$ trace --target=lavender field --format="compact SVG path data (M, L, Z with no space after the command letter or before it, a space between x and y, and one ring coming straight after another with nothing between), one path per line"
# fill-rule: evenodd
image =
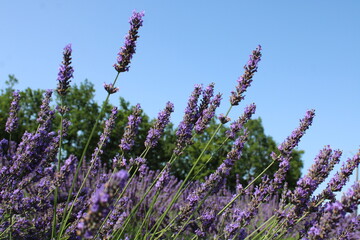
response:
M116 129L120 117L119 106L107 107L110 97L121 94L121 73L130 71L131 60L136 57L136 47L142 42L140 37L145 13L134 11L129 21L130 27L114 64L114 81L103 85L107 96L79 155L66 148L69 127L74 123L69 121L71 109L67 105L74 73L72 44L67 44L63 50L63 58L59 69L56 89L46 90L36 119L29 119L37 125L36 131L24 131L19 142L14 140L22 121L30 121L19 117L20 105L22 97L19 91L13 91L5 127L6 134L0 140L0 239L49 239L54 240L79 239L146 240L175 239L195 240L200 239L239 239L243 240L258 239L360 239L360 217L357 209L360 203L360 182L356 182L349 189L344 188L360 162L360 149L351 157L347 159L338 171L334 169L340 162L343 152L325 145L314 159L312 165L293 187L289 187L286 177L290 170L294 152L305 133L310 131L315 114L314 109L299 113L300 122L268 157L272 161L244 183L241 176L236 176L235 182L230 176L235 165L242 164L245 144L252 139L247 126L256 111L256 103L246 103L245 94L252 83L262 59L262 48L259 44L251 53L242 74L235 83L229 99L225 99L221 93L215 94L215 84L196 85L190 94L182 120L176 128L176 136L172 143L171 156L157 169L151 169L148 162L149 154L163 141L167 126L171 125L171 115L175 110L174 104L168 101L142 140L144 150L139 154L134 154L138 150L135 141L139 135L139 127L143 119L140 103L132 107L124 125L122 136L118 136L117 151L110 160L103 157L109 153L110 136ZM203 138L205 142L195 158L188 161L188 168L181 179L175 176L179 160L189 156L189 148L196 146L196 141ZM215 154L220 153L225 149L225 153L213 172L204 176L204 172L214 162ZM223 114L217 112L220 104L228 106L228 111ZM234 111L242 113L235 119L230 119L229 114ZM61 100L57 106L51 103L55 95ZM90 149L92 139L97 139L96 147ZM221 144L211 147L215 139L220 139ZM215 129L210 129L209 124L216 122ZM269 175L269 170L274 168L274 173ZM96 130L100 124L102 132ZM230 150L224 147L230 143ZM325 182L325 188L319 188ZM227 130L221 131L225 125ZM256 155L256 151L249 153Z

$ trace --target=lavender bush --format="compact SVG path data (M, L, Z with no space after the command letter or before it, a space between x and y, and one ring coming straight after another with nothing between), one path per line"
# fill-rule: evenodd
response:
M335 193L341 190L360 161L360 151L346 162L328 183L327 187L318 195L314 195L315 190L326 180L336 164L340 161L341 151L325 146L315 158L314 163L306 175L299 180L294 190L288 190L285 175L289 171L292 152L312 123L315 113L314 109L307 111L297 127L278 147L278 151L271 154L272 162L255 178L244 186L237 181L236 191L231 191L227 186L226 181L236 161L241 161L242 150L248 138L246 123L256 111L256 104L251 104L244 108L243 114L230 124L230 129L223 137L223 143L233 141L232 149L223 157L223 161L214 172L200 181L193 181L211 160L208 147L223 125L231 121L227 114L245 98L244 94L251 85L262 55L260 45L253 51L235 88L231 93L228 113L218 115L219 125L183 180L176 179L171 173L172 168L180 156L186 155L187 148L194 143L195 137L200 136L216 116L215 112L223 99L222 94L214 94L214 83L208 86L196 85L188 101L184 116L177 129L177 137L171 158L163 168L156 171L150 170L147 165L147 154L152 148L156 147L174 110L174 104L167 102L144 141L145 150L138 156L130 158L141 119L141 105L135 106L119 142L119 150L112 160L113 167L111 171L103 165L102 156L116 122L118 112L116 106L112 109L90 159L85 159L90 140L95 134L95 130L110 96L120 90L115 86L120 73L129 71L131 60L135 53L139 30L143 23L144 12L134 12L130 20L131 26L114 66L117 73L114 82L103 85L108 94L81 156L69 155L68 159L63 159L62 148L70 123L67 119L68 107L64 104L73 74L71 44L64 48L62 63L59 70L57 89L46 91L37 119L38 127L35 132L25 132L20 143L13 142L11 138L21 120L17 116L21 99L19 92L14 92L5 129L8 134L0 139L0 239L136 239L309 239L360 239L360 218L356 211L360 201L360 183L355 183L339 201L335 197ZM53 109L50 104L53 91L60 95L61 104ZM274 165L279 167L273 176L266 175L268 169ZM61 119L59 127L51 125L57 113Z

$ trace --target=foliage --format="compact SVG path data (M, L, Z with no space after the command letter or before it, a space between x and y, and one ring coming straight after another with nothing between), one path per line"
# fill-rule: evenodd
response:
M69 119L71 123L64 143L64 152L66 158L70 153L80 157L91 131L101 107L94 99L95 87L90 81L86 80L78 85L74 84L70 89L63 103L69 108ZM247 123L246 127L249 131L249 139L244 148L241 160L235 165L228 179L230 188L234 188L236 175L240 176L240 182L244 184L256 176L271 162L270 153L276 150L276 143L270 136L266 136L260 118L251 120ZM25 130L34 131L37 126L34 121L41 105L43 90L28 88L21 93L22 98L19 118L21 119L22 124L17 133L13 135L13 140L19 143ZM203 134L194 138L194 144L188 148L186 155L177 162L172 174L180 179L184 179L191 166L207 142L218 125L218 121L213 119ZM170 159L176 138L174 128L171 124L166 127L165 131L156 148L152 149L147 156L149 168L155 170L160 169ZM128 117L131 113L131 104L120 96L119 101L119 114L117 123L110 137L106 152L102 155L102 161L107 167L111 167L111 159L117 154L120 137L123 133ZM219 151L218 147L223 141L222 137L229 128L224 125L218 135L209 147L208 153L203 156L202 161L206 161L212 155L212 160L196 179L200 180L214 171L223 160L223 156L231 149L232 141L226 142ZM6 84L7 88L1 92L0 98L1 102L0 109L0 124L6 125L7 113L11 100L11 95L18 80L11 74ZM145 148L143 143L148 131L155 120L150 120L146 113L143 113L138 135L136 139L134 149L129 157L138 157ZM289 188L293 189L301 174L302 162L301 157L303 151L293 150L292 156L291 167L286 179L289 184ZM109 112L113 106L107 103L105 107L105 113L101 119L105 121L109 116ZM89 145L89 149L95 149L98 139L92 138ZM274 166L269 170L269 174L274 174L278 166ZM59 126L61 118L57 117L54 121L55 126ZM95 131L99 135L102 131L100 124ZM60 97L56 94L56 104L60 105ZM6 136L5 129L0 129L2 136ZM92 153L88 152L85 159L90 159Z

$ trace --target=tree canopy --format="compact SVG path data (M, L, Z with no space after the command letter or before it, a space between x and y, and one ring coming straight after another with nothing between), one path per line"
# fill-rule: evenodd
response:
M70 153L80 157L101 107L94 99L95 87L90 81L86 80L78 84L73 84L63 102L70 110L65 116L71 123L67 136L64 140L63 148L65 154ZM276 144L272 137L265 134L261 118L248 121L247 126L249 137L243 151L241 159L237 162L227 182L230 187L234 187L237 180L244 184L260 173L272 160L270 156L271 152L277 151ZM19 117L20 118L18 131L12 135L12 140L20 142L22 134L26 131L35 131L37 127L36 119L42 100L44 90L28 88L20 92L21 98ZM202 135L194 137L194 144L188 147L184 154L174 163L173 174L178 178L183 179L193 163L197 159L205 145L218 125L218 120L212 120L209 126ZM204 169L196 168L199 174L195 179L202 180L216 169L226 157L226 153L231 149L232 141L223 142L225 133L229 128L224 124L201 160L204 162L211 158ZM119 144L132 109L131 104L120 96L118 107L119 112L115 128L111 135L110 140L102 156L102 161L107 167L111 167L110 162L119 150ZM152 169L160 169L171 157L176 139L174 124L168 124L158 146L151 150L147 155L148 166ZM14 87L18 82L14 75L9 75L9 79L5 83L6 87L0 91L0 124L5 127ZM127 158L139 156L145 148L144 143L148 131L156 119L150 119L146 113L142 113L142 119L131 156L124 156ZM294 187L301 174L301 169L303 165L301 158L303 151L295 150L292 154L291 167L286 179L290 188ZM89 146L85 159L91 159L92 151L96 146L104 124L99 124ZM101 118L103 122L109 116L112 106L106 102L105 114ZM60 103L60 99L55 92L53 96L55 106ZM266 174L271 175L275 172L278 166L274 165ZM54 131L59 126L60 118L54 120ZM1 138L8 136L4 129L0 129Z

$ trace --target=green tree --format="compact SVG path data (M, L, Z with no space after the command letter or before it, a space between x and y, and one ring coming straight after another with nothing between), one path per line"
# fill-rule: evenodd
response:
M25 131L31 132L37 130L37 122L36 124L37 113L40 109L42 99L42 95L44 91L39 89L35 90L28 88L20 92L21 97L20 104L20 111L18 115L20 120L17 132L12 133L11 137L13 141L20 142L22 136ZM9 79L5 83L5 89L0 89L0 122L1 126L3 126L0 130L0 134L1 138L8 138L8 134L5 130L5 125L9 114L9 110L12 99L12 94L15 90L14 87L18 82L14 75L9 75Z
M68 134L63 141L64 158L71 153L80 158L101 106L94 99L95 88L93 84L87 80L77 84L72 85L64 100L64 105L68 107L70 111L64 116L73 124L69 127ZM275 141L269 136L265 135L261 120L260 118L248 122L246 126L250 137L245 145L241 159L237 162L228 179L228 185L234 188L237 174L240 182L244 184L256 176L271 162L270 153L277 150ZM41 104L44 91L28 88L21 92L21 109L19 114L20 122L18 131L11 136L14 141L20 142L22 134L26 131L35 132L37 128L36 118ZM213 120L208 128L203 134L194 136L194 144L188 147L184 154L174 164L172 168L173 174L178 178L183 179L217 127L217 121ZM120 96L118 107L118 116L115 128L101 158L104 165L111 168L111 161L119 151L119 144L128 121L128 117L132 111L132 105ZM205 162L211 157L210 162L200 172L197 179L203 179L214 171L226 157L227 152L231 150L232 140L222 144L228 127L223 126L200 161ZM156 148L150 150L147 156L148 166L152 169L160 169L170 159L176 140L176 136L173 124L168 125ZM18 81L13 75L9 75L9 80L5 82L5 87L0 93L0 125L5 126L14 88ZM145 148L144 143L148 131L156 119L152 120L143 112L138 134L135 140L135 145L130 153L125 154L126 159L140 155ZM303 151L295 150L292 155L291 168L286 178L290 188L294 187L300 175L300 171L303 165L301 158ZM90 160L104 126L104 121L109 117L112 106L106 102L105 111L91 141L85 159ZM60 119L58 115L53 124L54 130L58 130ZM53 95L54 104L59 104L60 100L55 91ZM0 129L1 138L7 138L8 134L4 129ZM275 165L266 173L271 176L277 169ZM197 167L196 171L201 170Z

